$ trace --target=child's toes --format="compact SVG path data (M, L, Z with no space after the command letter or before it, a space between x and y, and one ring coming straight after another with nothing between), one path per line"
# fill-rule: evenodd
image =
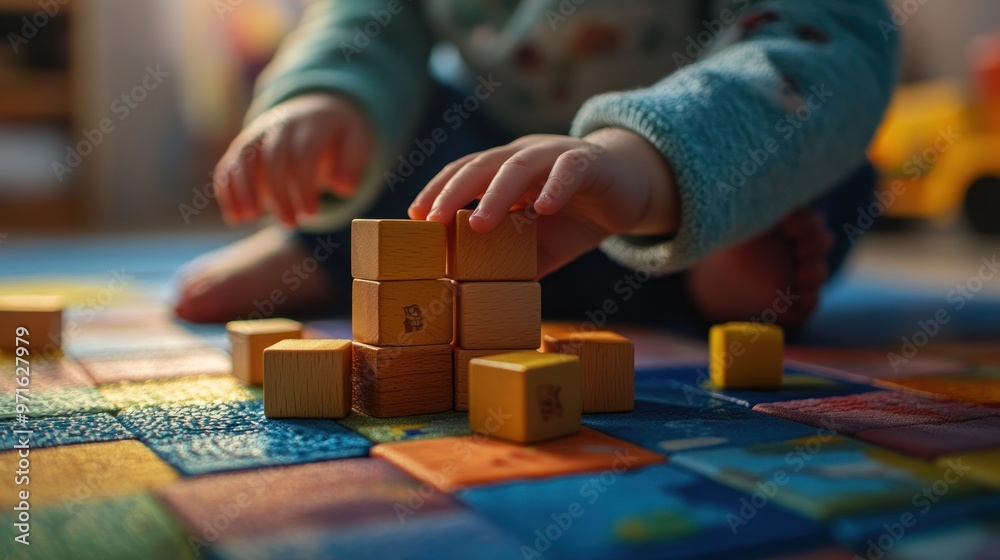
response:
M788 215L781 223L781 231L788 237L795 239L802 237L808 237L818 231L827 230L825 218L819 211L811 208L801 208Z
M807 260L824 257L833 247L835 240L833 234L825 228L796 239L796 255L799 260Z
M829 270L827 265L822 259L813 259L806 261L800 262L797 267L794 274L794 280L797 286L801 288L808 287L817 287L823 284L827 279L829 275Z

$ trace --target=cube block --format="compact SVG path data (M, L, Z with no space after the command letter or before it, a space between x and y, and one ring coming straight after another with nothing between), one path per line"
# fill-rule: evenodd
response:
M354 280L352 293L352 327L354 339L359 342L383 346L408 346L448 344L453 340L453 310L454 296L451 282L446 280L384 281Z
M264 349L286 339L301 339L303 332L303 325L298 322L286 319L264 319L260 320L234 321L227 323L226 328L230 338L233 367L232 375L250 384L262 384L264 380L263 371L264 371L263 356Z
M352 222L351 261L352 277L370 280L411 280L444 278L445 268L447 239L446 228L443 223L400 219L392 220L357 219Z
M481 349L475 350L456 347L453 350L454 372L454 410L459 411L464 411L468 410L468 369L470 360L478 358L518 351L520 349Z
M16 352L16 330L20 327L26 327L28 334L21 337L29 342L28 349L32 356L51 355L62 349L62 317L65 304L61 297L53 296L12 296L0 296L0 352L11 353Z
M270 418L316 418L339 419L345 417L351 411L351 400L352 342L347 340L287 339L268 347L264 351L264 415Z
M523 212L512 212L490 233L484 234L473 231L469 225L470 210L459 210L448 231L447 276L452 279L463 281L533 281L537 279L537 261L536 226L535 221Z
M576 433L581 427L582 402L580 362L578 356L530 351L522 351L472 359L469 366L469 421L471 430L522 443L531 443Z
M541 328L541 290L538 282L456 282L455 344L466 349L535 349L539 347Z
M452 349L448 344L422 346L384 347L355 342L353 350L352 397L353 405L356 410L380 418L384 418L441 412L451 409L453 397L452 364Z
M576 355L580 358L583 413L612 412L622 412L631 411L634 406L634 346L631 340L610 331L597 331L595 332L567 333L543 336L542 351Z
M776 388L781 385L783 372L783 330L778 326L746 322L734 322L713 326L710 331L709 342L711 380L716 387L730 389L761 389Z

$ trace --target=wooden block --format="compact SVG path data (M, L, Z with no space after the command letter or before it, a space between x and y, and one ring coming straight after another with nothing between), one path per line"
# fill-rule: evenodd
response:
M260 320L234 321L227 323L226 327L231 343L231 353L233 362L232 375L248 383L259 385L263 383L263 355L264 349L285 339L302 339L303 325L298 322L286 319L264 319Z
M443 223L400 219L392 220L383 219L379 220L357 219L352 222L351 260L353 277L370 280L414 280L443 278L445 274L446 246L446 229Z
M597 331L595 332L567 333L543 336L542 351L575 355L580 358L583 413L632 411L634 404L634 346L631 340L610 331Z
M535 219L528 218L524 212L511 212L494 230L487 234L475 233L469 225L470 210L463 209L458 211L448 231L448 245L447 276L452 279L463 281L537 281L537 239Z
M458 347L454 347L453 351L454 373L454 410L460 411L464 411L468 410L468 366L471 359L515 352L521 349L481 349L475 350Z
M368 344L383 346L408 346L450 344L453 338L453 312L454 296L451 282L447 280L375 281L357 279L353 281L352 310L352 327L354 340Z
M16 332L19 327L26 327L28 335L19 337L29 342L28 348L32 356L50 355L62 349L62 315L65 304L62 298L55 296L13 296L0 296L0 352L13 354L16 350Z
M713 385L718 388L733 389L763 389L778 388L781 384L783 372L783 330L777 326L746 322L733 322L714 326L710 330L709 344L710 358L710 374Z
M264 415L270 418L318 418L341 419L351 412L351 370L352 343L348 340L291 339L281 341L264 349Z
M576 433L581 427L582 403L580 361L576 356L552 353L546 354L533 351L521 351L470 360L469 369L469 414L470 428L473 432L484 430L489 435L522 443L531 443Z
M466 349L535 349L539 347L541 328L541 290L538 282L456 282L455 344Z
M410 346L402 347L382 347L355 342L353 349L352 400L355 409L375 417L384 418L441 412L451 409L453 397L452 364L452 351L449 345Z

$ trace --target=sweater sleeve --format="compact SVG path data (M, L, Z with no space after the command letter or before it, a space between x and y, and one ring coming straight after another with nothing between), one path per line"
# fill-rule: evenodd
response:
M572 134L581 136L604 127L620 127L639 133L660 150L675 171L681 205L681 222L677 233L667 240L612 236L601 245L604 251L623 265L661 275L686 268L713 251L740 242L770 227L789 211L810 201L861 165L870 140L889 101L895 81L898 37L882 30L891 17L884 0L764 0L749 3L748 11L721 36L735 38L728 44L718 44L708 55L646 89L602 94L587 101L575 117Z
M431 79L427 67L433 40L423 17L419 3L412 0L314 0L307 9L299 26L286 40L275 57L259 78L247 117L248 121L271 107L300 94L318 91L335 92L352 97L364 108L372 122L377 138L377 146L368 170L356 194L349 200L325 201L320 216L305 224L304 229L327 231L343 225L375 202L383 184L381 172L411 138L419 123L430 95Z

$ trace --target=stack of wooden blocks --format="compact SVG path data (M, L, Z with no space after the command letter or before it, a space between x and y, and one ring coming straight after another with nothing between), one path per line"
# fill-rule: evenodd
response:
M452 408L452 352L454 295L451 284L445 277L446 243L446 226L437 222L401 220L353 220L352 229L352 326L354 340L353 355L353 405L356 410L378 417L393 417L446 411Z
M461 210L449 228L438 222L399 220L355 220L352 224L352 341L301 340L301 324L279 320L230 325L236 373L249 382L261 383L250 355L260 355L261 345L251 346L250 340L271 344L262 354L265 412L269 417L343 417L351 409L382 418L441 412L449 409L468 410L471 430L526 444L574 433L580 429L582 412L631 411L633 399L633 351L631 341L609 332L546 337L541 353L541 289L537 279L536 223L522 213L511 213L489 234L474 233L469 224L470 210Z
M535 222L520 214L510 213L496 229L487 234L476 233L469 226L470 210L460 210L449 228L447 274L453 283L457 297L454 349L455 377L455 410L468 410L468 382L469 364L472 359L521 350L537 350L541 335L541 290L537 278L537 238Z

